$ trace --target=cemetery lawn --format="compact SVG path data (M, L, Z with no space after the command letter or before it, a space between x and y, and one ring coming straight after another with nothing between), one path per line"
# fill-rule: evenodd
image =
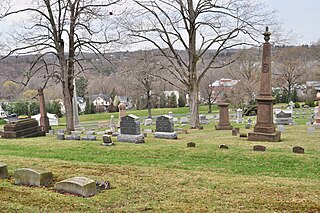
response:
M179 134L179 140L172 140L154 139L149 133L145 144L120 143L113 138L116 145L111 147L101 146L101 136L97 135L98 141L58 141L55 136L21 139L0 139L0 161L8 165L9 175L12 177L8 180L0 180L0 212L320 212L320 130L313 134L308 134L306 125L286 126L286 132L282 134L282 142L277 143L265 142L250 142L245 138L236 137L231 135L231 131L216 131L212 123L204 126L204 130L188 130L188 134ZM45 188L18 186L14 185L13 173L15 169L25 167L44 168L53 172L55 182L77 176L83 176L96 180L109 180L112 188L89 198L84 198L72 195L60 194L54 191L52 186ZM252 152L252 146L258 144L267 146L266 152ZM304 146L305 154L292 154L292 146ZM192 141L196 143L196 148L187 148L186 143ZM229 146L229 150L222 150L218 148L221 143ZM243 124L234 124L241 127L241 134L250 131L243 128Z

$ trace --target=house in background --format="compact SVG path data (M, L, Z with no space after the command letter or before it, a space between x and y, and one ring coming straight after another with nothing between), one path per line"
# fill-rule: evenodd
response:
M84 112L85 111L86 103L85 99L82 97L77 97L77 104L79 109L79 113Z
M117 94L114 100L114 101L117 105L117 103L122 103L126 105L126 109L130 109L134 107L134 106L132 102L132 97L130 96L117 96Z
M101 93L97 95L93 95L92 98L92 102L95 107L97 112L103 112L107 111L107 109L111 103L112 102L111 97L109 94L101 94Z

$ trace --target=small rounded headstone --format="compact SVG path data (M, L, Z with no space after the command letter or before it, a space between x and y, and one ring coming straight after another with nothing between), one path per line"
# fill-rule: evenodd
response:
M57 134L57 139L60 140L65 140L65 135L60 133Z
M228 149L230 148L226 145L222 144L218 147L221 149Z
M103 142L104 143L112 143L112 139L110 135L104 135L102 136Z
M303 154L304 152L304 148L299 146L295 146L294 148L293 146L293 153Z
M202 130L205 128L203 126L198 126L200 127L197 129Z
M240 128L234 128L237 134L241 133L240 132Z
M0 179L4 179L8 178L8 172L7 165L0 163Z
M261 145L257 145L253 146L253 151L262 151L262 152L266 151L266 147Z
M187 145L187 147L195 147L196 144L193 142L188 142Z

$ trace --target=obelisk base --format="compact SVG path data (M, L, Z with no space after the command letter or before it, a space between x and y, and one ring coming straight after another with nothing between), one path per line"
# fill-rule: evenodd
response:
M249 132L248 135L248 140L251 141L259 141L276 142L280 142L281 140L281 132L277 131L273 132L275 133L269 133L253 132Z

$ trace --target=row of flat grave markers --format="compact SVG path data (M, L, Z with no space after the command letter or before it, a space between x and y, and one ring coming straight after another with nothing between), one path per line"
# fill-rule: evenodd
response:
M64 180L63 180L54 184L54 188L57 192L62 193L67 193L79 195L85 197L90 197L95 195L99 191L105 189L110 189L110 181L97 181L90 179L86 177L74 177ZM47 187L53 184L53 175L51 171L47 171L42 169L22 168L14 171L13 178L14 176L14 181L15 185L31 186L42 187ZM0 179L8 179L9 177L8 172L7 165L0 163ZM106 183L104 187L102 183Z

